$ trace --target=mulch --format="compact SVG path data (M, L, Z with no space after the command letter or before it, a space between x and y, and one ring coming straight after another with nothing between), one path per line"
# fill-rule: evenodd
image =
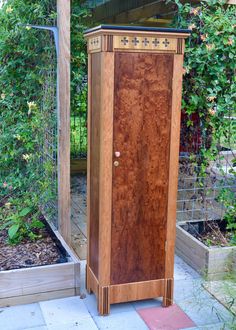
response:
M39 233L42 237L34 241L27 239L23 241L16 245L10 245L7 241L7 231L5 230L0 231L0 271L9 270L39 266L55 264L65 262L67 261L65 256L56 243L56 239L52 237L52 232L51 234L46 226L45 228L39 230Z
M196 235L197 238L203 243L208 246L218 246L225 247L230 246L230 244L232 237L232 232L228 231L224 228L221 228L220 223L216 221L206 221L205 224L205 230L200 234Z

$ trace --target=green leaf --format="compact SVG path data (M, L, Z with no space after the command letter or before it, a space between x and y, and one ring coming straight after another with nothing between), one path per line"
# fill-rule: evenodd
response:
M15 224L11 226L8 230L8 234L10 239L13 239L17 233L19 229L20 225L21 224Z
M27 207L23 209L22 209L20 213L19 214L20 217L24 217L30 213L32 212L32 208L28 207Z
M11 221L8 221L1 226L0 225L0 230L4 230L5 229L10 225L15 222L13 220L9 220Z

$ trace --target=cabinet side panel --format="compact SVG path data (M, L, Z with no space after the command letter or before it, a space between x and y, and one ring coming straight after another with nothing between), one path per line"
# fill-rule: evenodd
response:
M90 224L89 250L89 254L90 266L92 270L96 277L98 277L98 258L99 226L99 173L100 169L99 165L100 159L100 123L101 101L101 53L95 53L91 55L91 116L90 120L91 124L90 131L90 197L90 219L89 226Z
M114 138L113 143L114 151L120 151L119 166L113 168L113 197L111 269L111 283L116 284L161 279L165 277L165 252L168 192L170 136L173 63L173 54L116 53L115 62L115 89L114 112Z
M172 91L173 89L172 100L172 115L171 124L170 147L170 162L169 179L168 200L167 223L168 228L167 237L168 244L167 245L165 274L167 279L173 277L174 269L174 253L175 247L176 225L176 217L177 197L178 175L179 153L180 133L181 111L182 84L183 62L183 55L174 55L173 76Z

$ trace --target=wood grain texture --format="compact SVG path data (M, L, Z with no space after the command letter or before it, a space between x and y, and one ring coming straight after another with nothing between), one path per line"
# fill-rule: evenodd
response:
M91 74L91 54L88 54L88 93L87 97L88 97L87 129L87 255L86 276L86 288L90 293L90 289L89 278L87 268L90 264L90 251L89 247L90 243L90 228L91 224L90 217L91 212L90 211L91 200L90 187L90 174L91 164L90 159L91 155L90 151L91 141L91 83L92 79Z
M181 107L182 87L183 58L183 55L175 55L173 64L172 97L171 120L170 142L169 157L170 166L169 169L168 192L167 222L167 246L165 259L165 278L172 278L174 270L174 251L175 247L176 225L176 217L177 197L178 175L179 154L180 136Z
M5 307L19 305L26 304L30 304L42 301L64 298L74 296L76 295L75 290L73 287L72 289L68 289L53 291L37 293L32 294L28 295L24 295L16 296L8 298L0 298L0 307Z
M98 299L99 291L99 285L98 281L96 277L89 266L87 265L86 269L88 280L89 286L88 291L89 293L93 292L96 296Z
M0 299L3 298L15 297L17 296L35 294L43 292L55 291L75 288L75 283L74 262L69 263L46 266L8 271L2 271L0 274Z
M87 171L87 159L76 159L71 160L71 168L70 166L71 175L74 175L82 173L86 173Z
M113 153L118 150L121 154L118 167L113 167L113 190L112 199L113 203L112 222L111 275L111 284L117 284L158 279L164 278L165 272L166 215L167 211L169 164L169 148L170 132L173 61L173 55L167 54L163 55L134 53L130 54L124 53L115 53L115 89L114 112L114 140Z
M98 310L100 315L108 315L110 312L110 287L108 286L99 286L99 295L98 306Z
M90 197L89 208L90 212L89 217L89 226L90 230L89 237L89 265L97 278L98 278L98 269L99 247L99 201L100 197L99 193L100 179L99 181L100 167L100 133L101 99L101 53L95 53L91 55L91 73L92 77L91 84L91 98L90 121L91 128L89 132L90 138L90 142L89 146L90 150L89 158L90 166L90 176L89 180L90 184L89 191L89 199Z
M100 129L101 132L100 137L100 176L99 197L100 195L99 204L99 223L100 221L99 230L99 283L103 288L110 284L110 268L111 246L111 231L112 197L112 160L113 138L113 113L114 81L114 53L110 52L102 52L102 70L101 68L102 75L101 100L102 108L101 112Z
M165 279L164 293L163 297L163 301L162 303L163 307L167 307L172 305L173 303L173 295L174 283L174 279Z
M58 67L58 106L59 112L58 133L59 137L58 154L58 207L59 229L63 237L69 245L70 244L71 238L70 213L70 0L57 0L58 27L59 35L59 44Z
M164 295L165 287L165 281L164 279L160 279L158 280L132 283L116 285L112 285L110 288L110 302L113 303L117 303L131 301L146 299L148 299L156 297L160 297Z

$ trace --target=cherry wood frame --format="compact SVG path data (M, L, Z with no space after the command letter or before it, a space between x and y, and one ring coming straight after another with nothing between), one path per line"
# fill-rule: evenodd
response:
M178 168L181 101L184 43L185 38L189 35L188 31L160 29L146 30L139 29L131 30L117 27L113 29L111 26L102 26L88 31L85 35L88 41L88 84L89 88L88 95L88 158L87 169L88 181L87 185L88 221L88 246L86 280L86 286L89 293L94 292L97 297L98 305L98 310L101 315L109 314L110 304L159 297L163 297L163 306L170 306L173 302L173 275L176 217L176 205ZM115 52L130 52L130 57L134 52L162 54L173 54L173 65L172 88L170 136L168 195L167 208L167 229L165 245L165 264L164 277L160 279L118 284L111 284L111 252L112 240L111 233L112 211L113 153L113 123L114 101L114 80ZM95 128L92 116L99 112L99 116L95 121L97 126ZM140 42L135 44L135 38L139 38Z

